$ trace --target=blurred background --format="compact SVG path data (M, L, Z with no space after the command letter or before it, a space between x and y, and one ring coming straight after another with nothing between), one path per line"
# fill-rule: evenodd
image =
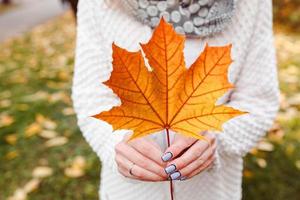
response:
M99 174L101 166L99 160L82 137L76 125L76 120L70 98L70 90L74 60L75 31L76 23L75 17L77 1L57 0L0 0L0 200L94 200L98 199ZM246 157L243 182L243 200L300 200L300 0L274 0L274 28L276 43L281 93L281 108L275 123L273 127L266 136Z

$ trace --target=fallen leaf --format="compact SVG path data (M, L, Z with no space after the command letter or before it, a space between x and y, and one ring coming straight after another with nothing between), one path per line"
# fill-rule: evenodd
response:
M288 84L297 84L299 81L299 76L297 75L293 75L282 72L280 72L279 75L280 81L283 82L287 83Z
M14 118L8 114L4 113L0 115L0 128L3 127L9 126L10 125L14 122Z
M93 117L103 120L111 124L114 130L121 129L129 129L134 131L130 139L141 137L159 131L166 129L167 133L169 129L186 136L201 139L206 139L199 132L210 130L221 131L223 123L232 118L246 113L223 105L215 105L218 99L234 87L228 80L228 70L229 66L232 62L231 55L231 45L215 47L206 46L203 52L188 70L185 65L183 50L185 37L176 33L171 25L166 22L162 18L158 26L154 31L153 36L147 44L140 44L151 67L151 72L147 68L141 51L133 52L129 52L119 47L114 43L112 44L113 54L113 70L109 80L103 83L108 86L118 95L122 102L121 106L116 106Z
M257 148L257 149L261 151L265 151L270 152L274 150L274 146L273 144L266 141L262 141L258 143Z
M26 200L27 198L27 194L25 190L23 189L18 189L14 192L13 196L9 197L8 196L8 200Z
M72 167L77 168L81 168L81 169L85 168L86 164L86 161L84 157L82 156L76 156L72 164Z
M65 71L59 71L58 74L58 78L63 81L68 81L70 78L70 74Z
M276 36L276 41L275 39L277 49L280 49L280 51L278 51L278 59L282 62L288 60L291 56L292 55L298 55L298 52L300 52L300 43L298 40L294 40L294 39L288 36L281 33L277 33Z
M63 114L67 116L72 115L76 114L75 113L73 108L71 107L67 108L64 108L62 112Z
M37 190L40 184L41 180L36 178L35 178L33 179L32 179L28 182L27 182L23 188L23 190L27 193L33 192L33 191Z
M300 68L298 66L291 64L293 65L289 65L286 70L286 73L293 75L299 75L300 73Z
M300 113L299 112L296 108L292 107L288 108L287 107L286 111L282 112L282 111L278 113L277 117L276 119L281 122L292 120L294 118L298 117Z
M54 93L50 95L49 94L49 98L48 101L52 103L54 103L60 101L64 99L64 93L62 92L56 92L58 93Z
M19 156L19 152L15 150L8 152L5 156L6 159L9 160L15 159L15 158Z
M76 178L81 177L85 174L85 169L86 163L85 158L81 156L77 156L73 161L70 167L69 167L64 170L65 176L72 178Z
M0 103L0 108L4 108L8 107L12 105L11 100L7 99L3 99L5 100L1 100Z
M285 133L281 128L280 130L273 132L272 132L268 134L268 138L270 141L279 143L282 142L283 138L285 134Z
M47 166L39 166L35 168L34 169L32 173L32 176L35 178L45 178L51 176L53 173L53 169Z
M28 102L34 102L38 101L45 100L48 98L49 94L47 92L43 91L39 91L33 94L29 95L28 95L24 97L23 96L23 101Z
M253 177L253 173L249 170L247 170L247 169L243 171L243 176L247 178L252 178Z
M61 136L60 137L56 137L51 139L46 142L45 141L45 146L48 147L60 146L66 144L68 142L68 138Z
M56 122L55 122L52 120L48 118L41 114L37 114L35 120L36 118L36 122L40 124L43 128L50 130L53 130L57 128L57 126Z
M257 148L252 148L254 149L251 149L250 153L253 155L257 155L258 153L258 152Z
M42 130L42 128L40 124L36 122L33 123L26 128L25 133L25 137L31 137L41 132Z
M47 118L43 115L39 113L37 114L36 114L35 118L36 122L40 123L38 124L43 124L46 119Z
M291 106L296 106L300 105L300 93L298 94L297 94L287 99L288 104L293 105Z
M54 93L48 96L50 97L48 99L49 103L55 103L59 101L61 101L67 104L70 104L71 102L69 95L68 96L65 92L59 91L61 92Z
M286 109L291 106L288 104L286 95L283 93L281 93L280 96L280 108L282 109Z
M6 136L5 135L5 140L7 143L11 145L15 145L17 141L18 137L17 138L17 134L10 134Z
M80 169L76 168L66 168L64 171L65 176L72 178L78 178L83 176L84 175L84 171Z
M49 119L46 119L42 124L44 128L49 130L53 130L57 128L57 126L56 122L53 121Z
M261 158L257 158L256 161L259 167L264 168L266 168L267 164L266 160Z
M270 130L270 132L274 132L280 130L281 128L280 124L279 123L275 121L272 126Z
M41 137L47 139L51 139L57 137L58 133L52 130L44 130L40 132L39 135Z

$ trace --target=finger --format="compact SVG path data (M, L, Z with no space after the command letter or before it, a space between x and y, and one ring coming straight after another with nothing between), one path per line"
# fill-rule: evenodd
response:
M174 141L166 150L164 154L161 158L164 162L170 161L171 159L176 157L183 151L193 144L193 143L197 141L197 139L188 137L186 137L179 135L175 135Z
M156 145L152 144L156 142L148 140L147 140L143 138L139 139L137 139L129 142L128 145L129 145L140 153L145 156L151 160L155 162L159 165L163 167L165 166L165 164L161 159L160 157L162 153L162 152Z
M139 166L134 164L122 156L118 156L116 159L119 164L118 167L118 171L124 176L128 178L136 179L146 181L160 181L165 180L165 179L149 171L139 167ZM130 174L130 170L131 168L131 173L133 174Z
M211 153L209 150L207 150L209 147L208 143L205 141L199 140L189 148L183 155L172 161L171 161L165 169L165 170L167 173L171 173L175 171L175 170L179 171L183 174L181 170L182 169L186 168L190 169L192 168L199 167L200 164L202 164L201 161L207 159ZM201 155L204 154L203 156ZM191 165L193 166L188 166Z
M184 177L189 176L187 175L191 174L199 169L204 165L206 165L207 161L212 158L215 152L215 148L216 144L213 144L212 148L207 148L202 154L202 155L186 166L180 170L181 176Z
M162 181L166 180L166 177L162 177L154 173L152 173L152 172L140 167L141 166L135 165L133 166L131 171L133 176L136 177L141 180L150 181Z
M134 177L134 176L130 174L130 168L132 167L133 163L129 161L129 160L122 156L123 155L118 154L115 158L118 168L118 171L125 177L126 177L134 179L138 179L138 177Z
M129 170L123 167L119 166L118 169L119 173L125 177L128 178L140 180L139 178L132 175L127 171Z
M118 154L117 156L116 154L115 160L117 164L117 165L119 168L123 168L127 169L130 168L133 163L126 158L120 154ZM129 172L128 170L127 172Z
M120 155L116 157L116 161L119 163L118 168L119 172L124 176L129 178L141 180L146 181L161 181L166 179L164 178L163 178L149 171L142 168L135 164L134 164L126 158ZM130 174L130 169L131 171L132 174Z
M198 169L190 174L186 176L186 180L187 179L191 178L197 175L210 167L213 163L215 159L214 155L213 157L212 155L211 158L210 158Z
M157 175L163 177L161 178L166 178L167 176L164 171L164 168L152 160L147 158L132 147L123 142L118 144L115 146L116 154L120 154L121 155L127 159L132 163L134 163L140 167L153 173L157 174Z
M210 146L212 146L216 139L216 137L215 133L209 132L210 131L205 131L201 134L206 138L208 143L209 143Z

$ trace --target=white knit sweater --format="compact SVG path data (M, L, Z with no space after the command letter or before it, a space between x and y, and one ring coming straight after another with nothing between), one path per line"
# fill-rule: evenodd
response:
M195 39L188 38L185 47L186 62L189 66L202 50L204 43L208 42L209 45L220 45L233 44L232 55L234 62L229 69L229 79L237 87L219 100L225 103L235 108L248 111L251 113L233 119L224 124L222 133L218 134L218 142L217 152L219 163L215 170L206 171L187 181L175 181L175 200L241 200L241 186L243 162L242 158L256 143L265 133L272 123L277 111L279 97L275 54L273 45L271 0L235 0L236 6L235 14L231 25L220 33L211 37ZM112 55L111 43L115 41L118 45L129 50L138 50L140 41L144 43L150 38L152 31L149 27L140 23L124 9L120 0L112 0L107 4L102 0L79 0L76 59L72 93L72 97L77 115L79 126L85 138L100 158L102 162L100 196L101 200L169 200L169 182L150 183L132 180L123 177L118 173L114 157L114 147L122 138L127 131L113 131L108 123L88 117L105 110L109 110L112 106L121 104L119 98L107 87L100 83L110 78ZM161 143L164 138L161 132L152 137Z

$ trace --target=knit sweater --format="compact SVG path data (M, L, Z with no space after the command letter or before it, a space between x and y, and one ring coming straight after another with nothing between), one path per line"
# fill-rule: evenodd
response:
M187 38L184 51L187 67L191 64L203 49L205 43L214 46L232 43L232 56L234 61L229 68L229 79L236 87L221 98L218 103L224 103L235 108L248 111L250 113L233 119L223 124L223 131L217 135L217 166L212 170L207 170L188 180L174 182L174 194L176 200L241 200L241 186L243 163L243 156L249 151L271 126L278 109L279 96L277 75L275 53L273 44L271 0L235 0L236 10L230 25L221 32L210 37L198 38ZM113 41L118 45L131 51L139 49L139 42L146 43L152 34L152 30L149 26L144 25L126 11L119 0L110 0L107 5L103 0L80 0L78 10L77 44L72 94L73 101L78 120L78 124L86 140L102 161L100 193L101 200L165 200L170 199L169 190L169 182L144 182L123 177L117 170L114 147L129 130L112 130L112 126L105 122L90 117L90 116L121 104L120 100L112 91L112 90L101 83L109 79L112 68L112 52L111 45ZM150 136L165 148L163 133L157 133Z

